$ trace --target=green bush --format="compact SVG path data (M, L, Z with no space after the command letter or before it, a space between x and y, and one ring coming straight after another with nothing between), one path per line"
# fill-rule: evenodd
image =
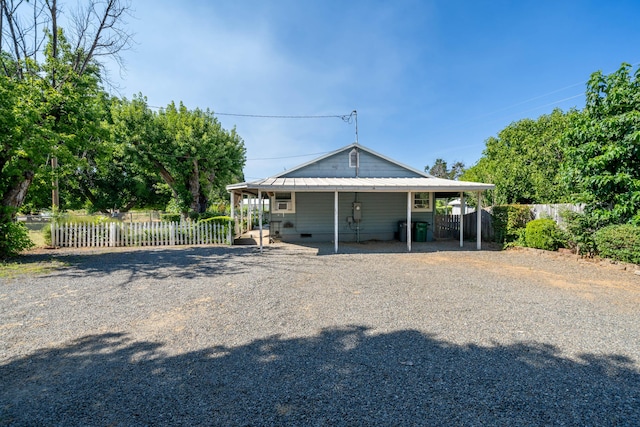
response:
M0 223L0 259L4 259L18 255L22 251L32 248L34 245L30 239L28 234L28 230L23 224L10 221L6 222Z
M564 246L564 237L562 232L554 220L550 219L536 219L531 221L526 225L525 232L525 244L528 247L552 251Z
M180 222L181 220L181 214L177 213L165 213L160 215L161 221L166 222Z
M235 222L231 217L227 216L216 216L212 217L201 220L201 222L210 222L216 224L222 225L226 227L231 221L232 226L232 228L235 223Z
M591 256L596 253L596 244L594 238L596 231L607 225L603 220L598 217L588 213L578 213L570 211L566 211L561 213L564 223L563 225L566 232L568 247L576 249L577 254Z
M501 205L492 208L492 221L494 229L494 233L496 242L505 244L516 241L522 234L521 230L525 228L527 223L533 219L533 214L530 208L525 205Z
M611 225L598 230L594 235L594 240L598 254L603 257L629 263L640 264L640 227L635 225L626 224L620 225Z

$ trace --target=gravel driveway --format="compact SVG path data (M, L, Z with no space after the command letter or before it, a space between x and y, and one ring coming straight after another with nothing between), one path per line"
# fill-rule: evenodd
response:
M486 251L458 250L453 244L424 245L421 253L396 253L397 245L344 245L345 254L331 255L331 247L269 246L261 256L254 247L201 247L181 249L124 250L107 253L56 253L68 266L45 275L0 280L0 425L37 426L219 425L226 426L298 425L303 426L377 425L469 426L498 425L640 426L640 277L631 272L531 251Z

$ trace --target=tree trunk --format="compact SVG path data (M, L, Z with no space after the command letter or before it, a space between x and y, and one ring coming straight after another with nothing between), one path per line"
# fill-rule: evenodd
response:
M192 198L190 207L193 212L199 213L203 212L200 201L201 196L200 193L200 180L198 162L195 158L193 161L193 169L188 181L189 190L191 194Z
M28 189L33 180L35 173L30 170L24 172L22 177L14 183L3 197L3 206L12 207L15 213L22 205L26 197Z

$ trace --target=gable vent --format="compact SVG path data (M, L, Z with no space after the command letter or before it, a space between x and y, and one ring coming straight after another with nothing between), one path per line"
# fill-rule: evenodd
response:
M357 168L359 165L359 155L358 151L355 148L350 151L349 156L349 167L353 168Z

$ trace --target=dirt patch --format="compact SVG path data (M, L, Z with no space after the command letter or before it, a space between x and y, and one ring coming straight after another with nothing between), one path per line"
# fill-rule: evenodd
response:
M640 302L640 276L635 273L637 266L613 264L607 261L581 259L575 255L520 248L501 252L443 252L419 254L411 258L403 258L410 262L417 261L423 265L461 264L474 270L482 270L498 277L505 278L516 283L526 281L569 291L591 301L602 299L607 300L620 307L637 307Z

